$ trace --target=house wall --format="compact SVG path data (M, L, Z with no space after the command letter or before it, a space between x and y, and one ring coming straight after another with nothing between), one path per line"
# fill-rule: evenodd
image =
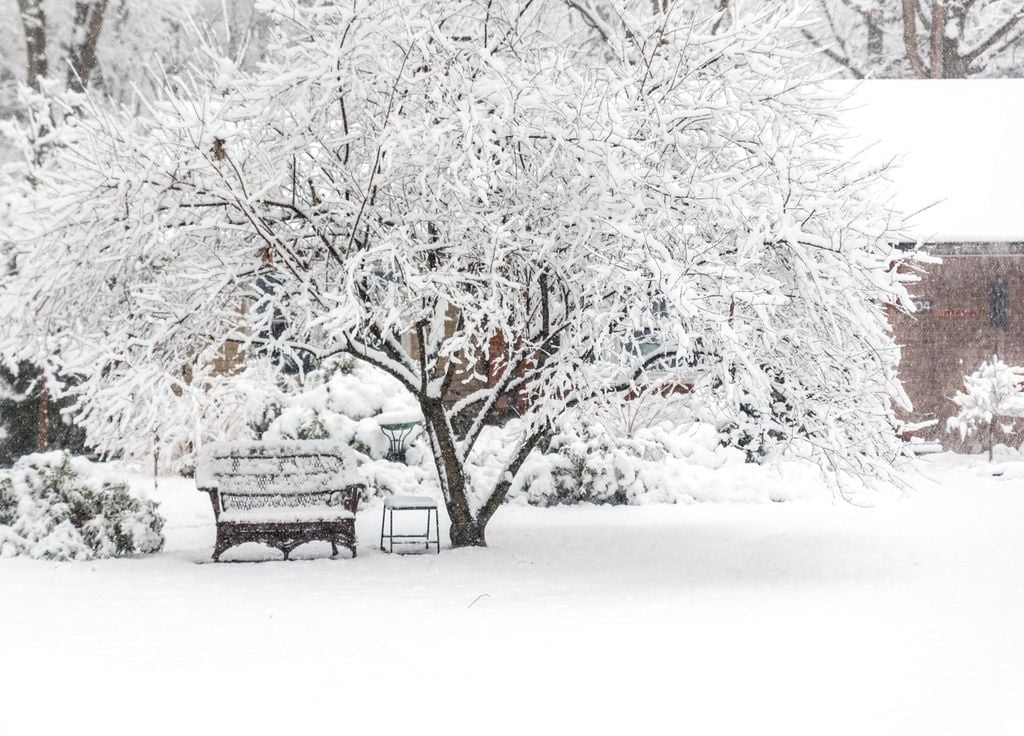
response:
M1024 243L969 243L929 245L928 252L942 258L942 264L928 265L920 283L913 286L910 291L919 305L919 311L912 316L894 312L891 319L895 340L901 347L900 377L913 404L913 411L901 417L910 422L937 420L936 426L913 432L913 436L942 443L946 449L975 453L984 448L980 435L963 441L958 434L945 431L946 420L956 413L956 406L951 399L963 386L963 379L995 354L1010 365L1024 365ZM1006 302L1006 326L993 325L991 296L993 284L1005 284ZM1013 427L1008 435L997 432L995 441L1014 446L1024 444L1024 420L1006 420L999 423Z
M490 363L491 355L490 350L465 350L456 357L457 364L452 383L449 389L449 394L453 402L458 400L487 385L492 385L490 378ZM415 332L410 331L403 340L403 345L413 360L420 360L421 349ZM458 310L449 306L444 324L445 339L450 338L455 332L458 322ZM449 358L438 358L435 371L439 375L443 375L449 366ZM429 342L429 330L425 336Z

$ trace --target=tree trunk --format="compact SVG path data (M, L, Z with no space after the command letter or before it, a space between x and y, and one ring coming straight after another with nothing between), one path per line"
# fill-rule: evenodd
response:
M486 547L485 526L474 521L472 521L467 524L456 525L454 522L451 525L449 534L451 543L453 548L470 547Z
M994 417L988 424L988 459L991 463L993 459L994 421Z
M18 6L26 41L27 79L28 85L36 90L40 89L40 80L48 75L48 59L46 49L47 22L45 12L41 4L41 0L18 0Z
M469 479L458 453L454 434L441 399L419 399L451 523L449 535L453 547L487 547L485 532L487 524L505 499L518 472L530 454L546 435L546 431L537 431L527 437L519 447L484 503L475 516L469 506Z
M154 448L153 469L154 491L155 495L158 491L158 477L160 448L159 435L154 432Z
M68 87L77 92L83 92L88 85L97 62L96 53L99 38L102 31L103 22L109 0L80 0L76 4L74 28L75 34L68 51L70 65L67 81Z
M944 68L945 60L944 48L945 44L946 10L945 4L940 0L933 0L931 18L931 30L929 47L930 61L930 77L936 79L940 79L946 77Z
M968 64L966 58L959 53L959 41L955 38L944 38L943 43L943 66L944 78L963 79L968 76Z
M40 387L38 401L37 426L37 452L46 452L48 449L48 412L49 396L45 373L40 370L39 379L39 385Z
M27 80L28 85L37 91L41 89L41 82L48 75L47 36L47 19L41 0L18 0L18 7L26 42ZM40 369L39 376L39 393L37 407L37 452L44 452L48 451L48 409L49 397L45 373ZM42 150L35 148L35 161L37 165L41 162ZM29 178L35 187L34 178Z
M918 46L917 19L917 11L914 0L903 0L902 13L904 47L915 78L926 78L931 75L924 65Z
M454 434L442 403L440 399L421 399L420 403L451 524L449 535L453 548L473 546L482 547L486 545L484 532L486 521L481 524L473 517L468 500L468 478L458 454Z

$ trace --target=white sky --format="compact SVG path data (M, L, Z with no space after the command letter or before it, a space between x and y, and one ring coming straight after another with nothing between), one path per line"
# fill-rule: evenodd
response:
M894 203L905 215L936 203L911 219L906 233L914 238L935 241L1024 241L1024 80L874 80L847 87L854 91L841 118L854 132L854 146L863 147L873 144L867 158L876 163L898 155L899 159L889 175L894 187Z

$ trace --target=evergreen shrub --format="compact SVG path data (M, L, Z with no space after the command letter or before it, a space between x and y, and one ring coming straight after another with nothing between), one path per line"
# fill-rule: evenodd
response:
M86 560L160 551L164 542L162 531L164 520L158 512L157 502L132 497L125 483L96 482L83 476L74 468L69 453L55 453L28 455L0 476L0 557L25 556L38 559L67 560Z

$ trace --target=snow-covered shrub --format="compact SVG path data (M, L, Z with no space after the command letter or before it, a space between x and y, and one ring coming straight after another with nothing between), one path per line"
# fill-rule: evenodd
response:
M559 422L547 446L534 451L523 466L509 494L508 502L541 506L583 503L640 505L651 503L735 502L785 501L825 491L818 468L811 462L773 460L764 466L748 463L744 450L724 445L715 424L692 416L665 420L638 429L628 438L588 414ZM508 447L523 428L517 419L504 426L487 428L469 460L475 486L485 487L504 472Z
M787 421L792 425L787 416L791 409L783 401L776 399L767 410L759 410L754 404L741 402L739 411L732 420L724 422L720 428L720 443L725 447L732 447L742 450L747 463L762 463L771 459L779 447L785 443L794 427L786 425Z
M763 470L749 464L747 449L731 446L712 413L703 410L691 395L668 395L620 403L609 402L569 415L557 423L548 443L531 453L508 497L509 502L542 506L583 503L636 505L656 502L687 503L706 501L780 501L804 495L812 488L822 488L816 467L806 462L779 464L779 470ZM417 413L416 403L393 378L361 361L346 360L327 365L307 376L304 391L281 399L262 434L264 440L329 438L354 448L371 498L396 494L441 496L438 481L422 432L412 438L404 464L386 460L388 443L380 429L381 420ZM515 446L525 427L515 418L503 426L486 426L467 462L475 488L490 488L505 470L509 447ZM766 456L763 460L774 467L777 459ZM486 500L475 495L474 505ZM794 476L807 482L792 483Z
M13 524L16 518L18 503L17 497L14 492L11 481L9 477L2 477L0 480L0 526L9 526Z
M783 463L789 472L816 474L818 466L799 459L798 442L789 442L794 454L787 464L776 450L783 441L782 430L788 420L785 405L770 407L771 424L754 415L745 423L719 413L705 392L653 389L638 395L616 397L587 410L570 412L555 424L549 442L525 463L522 482L515 485L512 496L530 504L543 506L574 503L635 504L662 502L787 500L803 493L773 481ZM741 465L769 465L767 472ZM516 432L514 422L505 431Z
M580 424L563 430L554 435L545 454L553 460L550 465L551 483L540 486L547 492L538 494L539 488L531 486L530 496L534 503L544 505L585 502L623 504L633 501L647 490L637 472L649 451L662 456L665 450L658 442L647 439L615 437L600 424Z
M164 521L157 511L157 502L132 497L124 483L100 483L81 474L69 454L58 452L26 456L0 478L0 557L23 555L39 559L82 560L160 551L164 540L161 532Z
M381 430L381 421L416 420L420 418L420 411L414 399L396 379L363 362L344 357L336 361L330 361L307 377L302 392L282 398L277 413L262 434L262 438L268 440L297 439L329 439L349 445L360 459L360 470L367 483L367 492L370 497L394 494L423 494L421 485L436 486L436 475L421 433L412 436L404 464L386 460L389 442Z
M958 392L952 400L959 408L958 413L947 420L947 431L959 431L963 440L982 427L987 431L986 447L991 461L994 434L998 417L1024 417L1024 367L1009 366L994 355L991 362L986 361L974 372L964 378L965 392ZM1010 428L999 427L1008 433Z
M768 469L749 464L749 449L731 444L728 425L724 425L691 394L654 394L625 402L607 402L568 415L557 423L548 443L530 454L508 497L509 502L541 506L582 503L635 505L658 502L777 501L799 497L822 487L816 466L805 461L785 463L770 455L758 456ZM330 439L348 444L357 454L370 498L395 494L429 495L440 499L439 483L422 433L413 436L403 464L386 460L388 443L379 426L382 420L418 414L416 403L395 379L363 362L344 359L307 375L303 391L281 399L262 434L264 439ZM506 468L509 448L516 446L524 429L522 420L513 419L503 426L486 426L467 461L474 488L491 488ZM474 505L486 502L479 494L471 500Z

